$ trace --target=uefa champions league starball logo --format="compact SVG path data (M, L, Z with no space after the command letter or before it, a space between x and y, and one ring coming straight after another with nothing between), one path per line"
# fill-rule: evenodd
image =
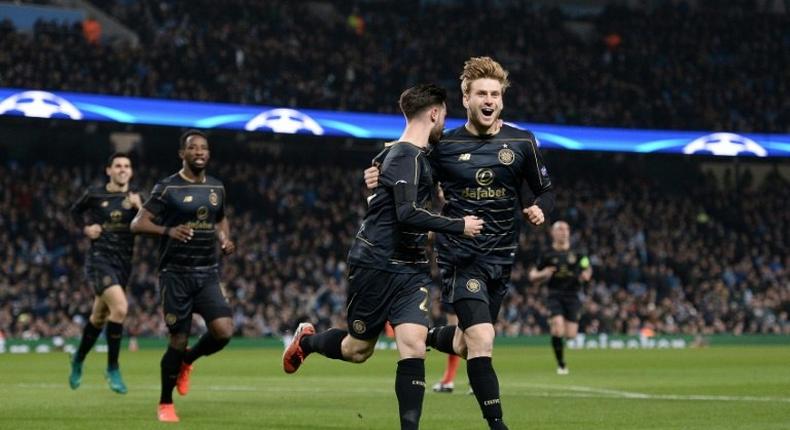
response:
M711 134L694 140L683 148L683 153L687 154L704 153L709 153L718 156L726 156L749 155L763 157L767 156L767 151L760 145L753 140L737 134L720 132Z
M269 129L277 133L291 134L302 133L307 133L317 135L324 135L324 130L317 122L307 115L296 110L284 108L279 108L263 112L252 119L245 125L245 130L252 131L263 129Z
M61 97L51 93L43 91L27 91L12 95L0 102L0 115L6 114L37 118L53 118L78 120L83 118L82 113L71 103L67 100Z

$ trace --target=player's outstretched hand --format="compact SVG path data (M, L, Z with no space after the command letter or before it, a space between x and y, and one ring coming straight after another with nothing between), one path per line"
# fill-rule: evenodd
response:
M380 173L378 166L375 165L368 168L364 171L364 180L367 188L371 190L374 189L378 186L378 182Z
M93 224L91 225L85 226L83 230L84 233L89 239L94 240L98 239L102 232L102 228L101 225L97 224Z
M230 240L226 240L221 244L221 248L224 255L229 255L235 252L235 244L234 242Z
M192 239L194 233L193 229L183 224L169 229L168 232L169 237L179 241L185 243Z
M537 205L533 205L528 208L522 210L523 214L525 218L532 224L537 226L542 224L545 220L543 212Z
M464 217L464 235L469 237L473 237L481 233L483 227L484 221L476 216L469 215Z

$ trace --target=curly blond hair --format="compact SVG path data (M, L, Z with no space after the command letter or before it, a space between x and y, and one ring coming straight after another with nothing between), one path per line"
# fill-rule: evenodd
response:
M460 76L461 84L461 88L464 95L469 94L472 81L486 78L495 79L501 83L503 94L510 84L508 77L508 71L503 68L498 62L487 56L482 57L472 57L465 62L463 70Z

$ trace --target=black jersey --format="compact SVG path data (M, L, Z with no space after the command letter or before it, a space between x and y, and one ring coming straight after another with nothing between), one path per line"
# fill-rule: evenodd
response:
M581 283L579 279L581 272L590 267L589 257L576 250L572 249L561 251L553 249L543 254L540 258L537 265L537 269L542 269L549 266L553 266L557 269L547 283L548 285L550 294L569 295L576 295L581 287Z
M482 233L474 238L437 235L437 247L439 258L452 264L460 264L472 260L496 264L512 264L517 250L522 204L520 196L525 182L535 197L553 195L551 180L534 136L531 132L504 125L498 133L492 136L474 136L463 125L448 132L429 155L435 178L440 181L446 203L441 213L449 217L461 217L467 215L475 215L486 221ZM539 204L546 215L551 209L550 205Z
M398 142L383 151L374 161L381 162L381 173L378 186L368 201L368 208L350 250L348 260L350 265L373 268L395 272L420 272L429 270L429 262L425 249L428 231L442 232L449 234L463 234L464 222L461 217L451 218L431 213L423 207L431 200L434 187L431 174L431 167L425 156L425 151L409 142Z
M109 192L105 186L91 187L71 206L70 211L74 222L80 226L99 224L102 228L102 232L98 238L91 241L91 255L93 261L107 259L130 266L133 255L134 237L130 229L130 224L137 212L131 203L128 197L129 192Z
M163 235L160 240L159 270L192 271L210 269L218 267L218 241L216 235L216 224L224 219L225 191L222 181L206 175L204 182L200 183L193 182L176 173L160 181L154 187L150 198L143 206L154 215L156 223L167 227L173 227L184 224L193 229L194 233L192 240L184 243Z

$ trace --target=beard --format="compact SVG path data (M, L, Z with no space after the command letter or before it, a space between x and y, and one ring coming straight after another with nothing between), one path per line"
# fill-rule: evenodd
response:
M438 143L440 143L439 142L443 136L443 127L442 127L437 129L437 128L432 129L428 140L429 144L434 145Z
M190 169L193 173L200 173L204 171L206 167L207 163L207 161L201 166L193 162L195 161L187 161L187 164Z

